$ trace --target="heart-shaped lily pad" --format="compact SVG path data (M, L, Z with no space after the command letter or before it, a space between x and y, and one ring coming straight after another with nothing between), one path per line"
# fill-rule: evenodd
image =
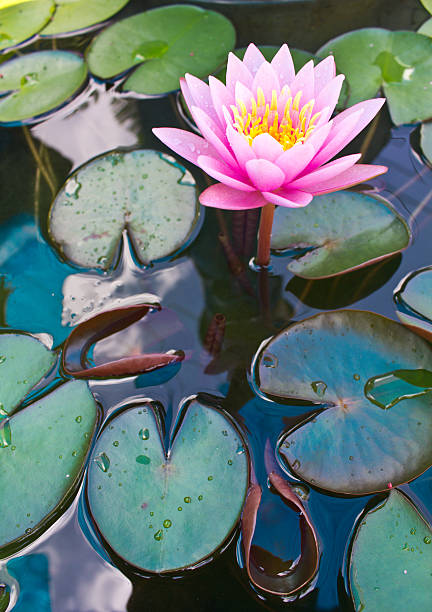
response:
M421 148L425 156L432 165L432 122L430 123L426 123L422 124L420 134L420 142Z
M406 393L406 384L396 385L392 372L400 370L432 370L432 349L428 343L396 322L369 312L350 310L343 310L318 315L294 324L273 338L256 356L253 367L254 379L258 394L268 398L304 400L316 404L319 411L282 438L279 447L281 458L300 479L332 492L351 494L365 494L386 489L388 483L399 484L413 479L432 465L432 448L429 441L432 431L432 396L422 388L417 389L418 393ZM387 384L388 392L382 400Z
M174 158L152 150L135 150L128 152L112 152L95 158L73 173L58 194L51 209L49 223L50 233L57 247L68 260L80 266L107 269L115 256L122 232L126 227L139 260L145 264L167 257L182 248L188 240L198 220L199 207L195 182L191 174L182 167Z
M344 191L315 197L307 207L296 209L280 207L276 210L270 246L276 251L302 252L302 254L288 264L288 269L297 276L310 279L324 278L362 267L399 252L409 246L411 234L407 225L386 200L361 193Z
M109 18L120 10L127 4L129 0L91 0L91 3L87 0L55 0L56 9L52 20L44 29L41 34L43 36L57 36L72 33L89 28Z
M6 49L17 45L30 39L46 25L50 19L55 9L55 5L53 0L29 0L8 5L3 8L0 7L0 50Z
M224 544L236 525L243 505L248 484L248 458L241 436L232 422L219 410L194 399L181 410L181 419L174 427L169 450L164 451L159 420L151 403L137 405L122 411L108 422L96 443L88 472L87 491L90 513L104 539L118 557L146 572L161 573L191 567L208 559Z
M402 322L427 339L432 340L432 266L428 266L409 274L403 279L394 292L394 300L398 317Z
M41 51L20 56L2 64L0 83L0 123L6 124L29 123L37 121L40 116L61 106L81 89L87 78L87 69L82 57L77 54L66 51Z
M432 61L432 39L416 32L400 31L393 32L379 28L366 28L344 34L326 43L317 53L321 57L333 54L339 71L346 76L349 88L347 101L350 106L358 102L375 96L381 88L387 99L392 120L397 125L405 123L414 123L432 117L432 87L431 83Z
M360 518L352 545L349 570L349 583L355 609L367 612L394 610L427 610L430 606L430 588L432 557L432 530L410 500L401 492L393 488L387 498Z
M132 67L139 66L124 82L123 90L149 95L160 95L179 89L179 79L187 72L202 78L213 72L224 62L229 51L233 48L235 40L235 31L230 21L218 13L189 5L173 5L159 8L135 15L112 25L95 38L88 50L87 57L90 70L94 75L104 79L110 79L121 75Z
M48 395L34 399L30 405L17 411L17 403L32 384L36 382L43 373L43 366L51 367L54 356L37 340L26 335L14 334L1 334L2 356L4 360L0 366L0 385L2 402L13 414L9 418L4 414L0 422L0 490L9 492L0 499L1 524L0 529L0 547L2 556L6 556L26 543L49 524L65 506L72 492L78 484L96 422L97 413L95 403L86 384L80 381L68 382L58 387Z

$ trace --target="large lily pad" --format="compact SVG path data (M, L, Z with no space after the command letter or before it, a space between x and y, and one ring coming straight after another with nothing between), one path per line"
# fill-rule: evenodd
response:
M231 23L223 15L194 6L183 5L162 7L132 16L117 23L107 29L95 38L88 50L87 57L90 71L100 78L109 79L119 76L133 67L139 66L127 79L123 86L124 90L149 95L160 95L179 89L179 79L187 72L202 78L215 71L225 60L228 52L233 48L235 40L235 32Z
M354 537L350 559L349 574L350 589L356 610L371 612L378 610L427 610L430 606L430 589L432 554L432 530L415 507L405 495L396 489L392 489L386 500L361 517Z
M56 10L53 18L49 24L45 27L41 34L43 36L56 36L73 33L81 30L89 28L109 18L120 10L127 4L129 0L90 0L55 0Z
M174 429L169 449L164 450L159 422L151 403L132 407L121 412L106 425L95 446L88 473L87 490L90 511L100 533L117 555L130 564L148 572L161 573L193 566L207 559L225 543L238 521L248 485L248 459L241 436L235 427L222 412L195 399L183 410L182 419Z
M0 529L0 555L7 556L13 550L26 544L28 540L47 526L64 506L79 481L96 422L96 406L86 384L80 381L69 382L58 387L48 395L34 399L31 404L17 411L18 403L29 387L37 381L43 373L43 366L51 367L54 356L35 339L22 334L1 334L2 356L4 360L0 366L0 385L3 403L12 415L1 419L0 452L0 490L7 492L0 500L0 511L2 518Z
M68 260L80 266L107 269L115 256L122 232L126 227L139 260L145 264L164 258L180 250L188 240L197 222L199 207L194 178L174 158L152 150L136 150L128 152L114 152L102 155L89 162L72 174L58 194L51 209L49 223L50 233L57 247Z
M344 191L336 193L318 196L306 208L294 209L280 207L276 210L270 246L276 251L294 251L299 248L302 254L288 264L288 269L296 275L308 279L324 278L362 267L399 252L409 246L411 234L407 225L386 200L361 193Z
M422 150L425 156L432 165L432 122L430 123L425 123L421 126L420 137L420 142Z
M314 485L332 492L351 494L364 494L386 489L389 482L397 484L411 480L432 465L432 449L430 443L432 431L432 395L421 388L406 394L406 384L396 385L392 372L400 370L432 370L432 350L429 344L396 322L369 312L351 310L324 313L294 324L273 338L256 356L253 369L254 379L259 394L270 398L303 400L317 405L317 413L283 436L278 449L282 460L300 478ZM382 402L386 383L390 391ZM390 398L392 392L397 394L401 395Z
M398 317L402 322L427 339L432 340L432 266L428 266L409 274L403 279L394 292L394 300Z
M23 55L2 64L0 84L0 122L5 124L30 123L37 121L40 116L61 106L81 89L87 78L87 69L82 57L77 54L66 51L42 51Z
M47 24L55 10L55 5L53 0L29 0L16 3L2 8L0 4L0 50L16 46L32 37L38 32Z
M316 53L320 56L334 55L338 70L346 75L349 89L347 102L350 106L358 102L375 96L381 87L387 99L392 120L397 125L405 123L414 123L432 117L432 88L430 75L432 70L432 39L418 33L405 31L393 32L379 28L366 28L344 34L328 42Z

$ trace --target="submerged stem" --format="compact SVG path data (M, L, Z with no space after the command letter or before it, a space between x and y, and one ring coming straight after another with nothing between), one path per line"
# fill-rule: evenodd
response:
M270 259L270 243L275 207L273 204L268 203L261 209L261 213L258 237L258 245L256 263L259 266L268 266Z
M34 158L36 163L48 185L50 190L53 197L56 195L56 187L50 174L42 160L40 155L36 148L35 144L29 130L26 126L23 126L23 132L28 145L31 152Z

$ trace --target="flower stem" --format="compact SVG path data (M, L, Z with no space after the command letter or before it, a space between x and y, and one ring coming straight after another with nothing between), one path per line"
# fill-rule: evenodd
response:
M258 245L256 263L259 266L268 266L270 261L270 243L275 205L268 203L261 210L260 222L258 234Z

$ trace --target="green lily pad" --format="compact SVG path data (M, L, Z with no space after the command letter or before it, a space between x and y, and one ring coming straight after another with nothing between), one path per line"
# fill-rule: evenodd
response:
M176 424L174 436L171 440L169 451L164 451L160 424L152 404L131 407L121 412L106 425L95 445L88 473L87 490L89 509L100 533L117 555L127 562L147 572L162 573L194 566L210 558L227 540L239 520L248 484L248 458L241 436L231 421L219 410L194 399L182 411L181 421Z
M392 32L381 28L366 28L344 34L328 42L316 53L320 56L334 55L338 70L346 75L349 88L347 104L351 105L374 96L382 89L387 99L392 120L397 125L405 123L413 123L430 118L432 114L432 87L431 83L432 63L432 40L421 34L405 31Z
M33 0L16 3L0 9L0 50L6 49L17 45L28 40L41 30L49 21L55 9L55 5L53 0Z
M138 66L124 83L123 90L149 95L162 95L179 88L179 79L187 72L202 78L215 71L226 59L227 53L233 48L235 40L235 31L230 21L218 13L193 6L185 5L179 6L175 5L158 8L138 14L118 22L105 30L94 39L87 52L87 58L90 71L99 78L108 79L119 76L131 68Z
M136 150L128 152L112 152L93 159L72 174L58 194L51 208L49 223L50 233L58 249L71 262L84 267L107 269L113 261L123 230L127 229L138 258L143 265L170 256L185 245L198 221L199 207L195 182L191 174L182 167L174 158L152 150Z
M428 12L432 14L432 0L420 0L421 2Z
M296 209L280 207L276 209L271 241L272 249L279 252L301 250L302 254L288 264L288 269L297 276L310 279L324 278L363 267L401 251L410 244L411 233L407 225L386 200L361 193L343 191L315 197L307 207Z
M420 34L426 35L427 36L432 37L432 17L422 24L422 26L416 31Z
M0 490L9 493L0 499L0 511L2 518L0 529L0 555L6 556L24 545L47 527L64 507L80 479L85 458L88 452L97 417L96 406L86 384L80 381L70 381L58 387L48 395L35 399L27 406L18 410L18 403L29 389L52 365L55 355L51 353L37 340L26 335L14 334L1 334L0 338L4 360L0 366L0 384L2 400L13 416L2 415L0 423Z
M430 606L430 589L432 554L432 530L417 509L405 495L396 489L392 489L387 499L361 517L354 537L350 559L349 572L349 579L351 594L356 610L371 612L378 610L427 610Z
M420 138L420 142L421 148L425 156L432 165L432 123L425 123L421 125Z
M428 343L396 322L369 312L350 310L341 310L317 315L291 326L277 335L259 351L254 361L253 374L258 395L279 400L301 400L316 404L318 412L285 435L278 446L281 459L297 476L313 485L336 493L360 495L386 489L389 482L395 485L412 480L432 465L432 448L429 441L432 431L432 395L420 386L414 393L411 384L390 375L400 370L432 370L432 348Z
M396 307L396 312L400 320L415 331L430 340L432 340L432 266L428 266L410 274L403 279L394 292L394 300Z
M41 33L42 36L56 36L73 33L82 30L86 29L108 19L123 8L130 0L91 0L91 3L87 0L55 0L56 9L53 19L44 29Z
M65 51L41 51L20 56L2 64L0 84L0 123L13 124L22 122L31 123L37 120L40 116L61 106L81 89L87 78L87 69L82 57L77 54Z

